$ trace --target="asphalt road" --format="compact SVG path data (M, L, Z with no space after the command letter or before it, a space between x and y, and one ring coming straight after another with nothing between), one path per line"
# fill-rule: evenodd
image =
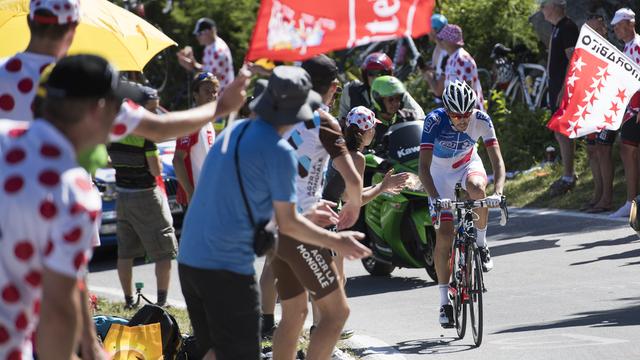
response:
M426 358L469 359L640 359L640 239L625 223L598 217L567 216L543 212L515 211L506 227L497 225L498 214L493 212L488 235L496 268L484 277L488 291L485 295L485 338L481 348L474 348L469 328L465 339L457 340L455 330L443 330L437 322L438 298L437 289L422 269L396 269L390 278L369 277L358 261L345 264L348 277L347 291L352 312L347 326L361 334L379 339L393 346L394 350L410 359ZM89 279L90 287L99 294L121 298L113 256L102 256L92 262ZM134 270L134 279L145 283L145 293L155 298L153 265L138 265ZM175 267L169 296L177 306L183 304ZM385 354L386 348L371 349ZM260 260L255 268L262 268Z

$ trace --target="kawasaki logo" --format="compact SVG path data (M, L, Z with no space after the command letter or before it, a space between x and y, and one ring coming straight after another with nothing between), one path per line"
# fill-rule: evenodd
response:
M398 158L400 158L416 153L420 151L420 147L419 146L415 146L417 147L404 148L397 150L397 154Z

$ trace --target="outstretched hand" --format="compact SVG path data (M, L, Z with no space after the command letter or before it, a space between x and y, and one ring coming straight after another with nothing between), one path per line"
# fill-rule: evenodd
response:
M325 200L320 200L304 213L304 216L316 225L322 227L326 227L338 224L338 219L339 215L333 210L338 204Z
M381 184L382 190L383 192L387 192L395 195L399 193L405 186L410 177L410 174L405 172L397 174L394 174L394 169L390 169L385 175Z
M340 238L335 244L333 248L336 251L345 258L349 260L355 260L370 256L371 256L371 250L361 243L360 244L360 240L364 239L364 234L359 232L349 231L345 231L337 233Z

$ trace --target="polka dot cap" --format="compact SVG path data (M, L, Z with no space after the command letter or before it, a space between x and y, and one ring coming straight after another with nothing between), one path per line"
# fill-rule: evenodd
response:
M354 124L358 126L362 131L366 131L374 128L376 124L381 122L375 118L374 112L367 108L363 106L359 106L354 108L348 113L347 118L347 122L349 125Z
M457 25L451 24L447 24L449 25L444 26L441 31L437 34L437 38L440 40L449 42L458 45L462 46L464 45L462 29Z
M58 24L60 25L77 22L79 21L79 13L80 7L79 0L31 0L30 7L30 12L29 16L31 20L44 24ZM36 10L47 10L53 13L54 17L47 17L35 14Z

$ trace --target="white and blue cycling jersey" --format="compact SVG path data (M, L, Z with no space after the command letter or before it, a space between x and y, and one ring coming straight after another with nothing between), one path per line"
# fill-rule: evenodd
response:
M421 149L433 150L433 164L439 166L453 169L457 169L467 164L473 159L477 157L476 143L481 137L487 147L498 145L495 131L490 116L481 110L473 110L468 128L462 132L455 129L449 117L444 108L439 108L429 113L425 118L423 132L421 142Z

